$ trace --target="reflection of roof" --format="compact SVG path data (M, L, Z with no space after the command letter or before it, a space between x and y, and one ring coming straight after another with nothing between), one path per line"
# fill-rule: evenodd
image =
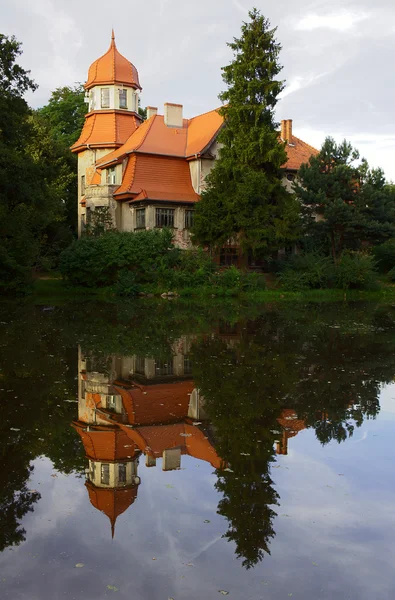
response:
M105 54L92 63L89 69L87 81L84 88L88 89L97 85L108 85L121 84L141 89L137 70L132 63L119 53L116 47L114 32L112 34L110 47Z
M137 497L138 486L122 488L115 488L105 489L96 487L90 482L86 482L86 486L88 490L90 502L97 509L107 515L111 522L112 538L114 535L115 523L118 516L119 516L128 509L131 504L133 504Z
M72 424L79 434L82 440L85 449L86 455L89 459L96 461L116 461L129 459L135 455L135 447L126 434L122 429L102 426L87 427L85 423L78 421Z
M128 423L132 425L162 424L179 421L183 419L188 415L188 411L190 396L195 386L192 380L178 381L180 382L164 383L147 386L140 385L128 390L115 386L114 387L117 393L121 395L124 408L127 415Z
M180 448L183 455L188 455L200 460L208 462L215 468L220 468L222 462L220 458L204 433L199 427L183 423L178 424L145 426L129 430L130 438L136 432L140 439L135 438L140 447L143 441L145 451L149 454L157 458L162 456L164 451L173 448Z
M298 418L297 413L292 409L283 409L280 416L277 420L281 426L287 433L287 437L294 437L296 434L306 428L304 420Z
M86 117L83 128L79 138L70 149L74 152L80 151L87 145L97 148L116 148L123 145L134 131L138 128L139 120L135 115L115 110L102 110L90 112Z

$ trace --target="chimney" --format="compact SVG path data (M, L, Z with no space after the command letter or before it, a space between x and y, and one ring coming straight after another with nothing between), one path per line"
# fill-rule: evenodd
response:
M147 106L147 120L153 116L157 115L158 111L158 109L157 107Z
M292 129L292 121L293 120L290 119L286 120L282 120L281 123L281 139L289 144L293 144Z
M183 106L178 104L169 103L165 103L164 108L164 122L167 127L182 128L183 126Z
M292 128L292 120L290 119L289 118L286 122L286 139L289 145L293 143Z
M281 139L284 141L286 141L286 125L287 121L286 120L282 120L281 123Z

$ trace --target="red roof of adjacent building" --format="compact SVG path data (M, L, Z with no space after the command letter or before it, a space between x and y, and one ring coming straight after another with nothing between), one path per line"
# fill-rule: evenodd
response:
M302 164L307 163L312 155L317 155L319 151L305 142L293 135L292 138L292 142L286 145L287 158L288 156L287 162L283 166L285 169L298 171Z
M89 89L97 85L111 85L118 84L141 89L137 70L135 66L123 56L119 52L116 47L115 40L114 31L112 31L111 43L107 52L102 56L92 63L89 69L87 81L85 85L85 89Z

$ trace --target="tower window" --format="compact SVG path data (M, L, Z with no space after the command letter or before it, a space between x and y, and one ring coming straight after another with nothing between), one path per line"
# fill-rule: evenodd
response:
M107 485L109 484L109 464L101 464L101 483Z
M127 107L127 90L125 89L119 89L119 107L122 108L126 109Z
M173 209L156 208L156 227L174 227L174 216L175 210Z
M109 108L110 106L110 92L109 88L101 88L101 108Z
M85 193L85 177L83 174L81 177L81 195L84 195Z
M126 464L119 464L119 465L118 477L119 483L126 483Z
M145 208L141 208L143 209L136 209L136 227L137 229L141 229L146 227L145 216Z

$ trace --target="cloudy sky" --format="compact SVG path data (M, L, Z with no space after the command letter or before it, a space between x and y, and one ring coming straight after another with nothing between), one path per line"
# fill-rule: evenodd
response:
M27 101L35 107L45 104L52 90L57 87L85 81L90 63L106 51L110 43L111 27L115 28L117 47L138 68L143 89L142 104L161 107L165 101L183 104L186 118L218 106L218 94L223 88L220 68L229 62L231 54L225 43L239 34L241 23L254 3L277 29L277 37L283 47L281 61L284 67L282 74L287 86L277 110L277 119L293 118L295 135L318 147L327 135L351 141L372 166L381 166L389 179L395 180L395 164L393 160L395 137L394 97L395 89L395 73L392 65L395 52L395 3L391 0L255 0L152 0L148 2L95 0L66 0L0 0L1 32L8 35L14 34L23 44L24 53L20 62L31 71L33 77L40 87Z

